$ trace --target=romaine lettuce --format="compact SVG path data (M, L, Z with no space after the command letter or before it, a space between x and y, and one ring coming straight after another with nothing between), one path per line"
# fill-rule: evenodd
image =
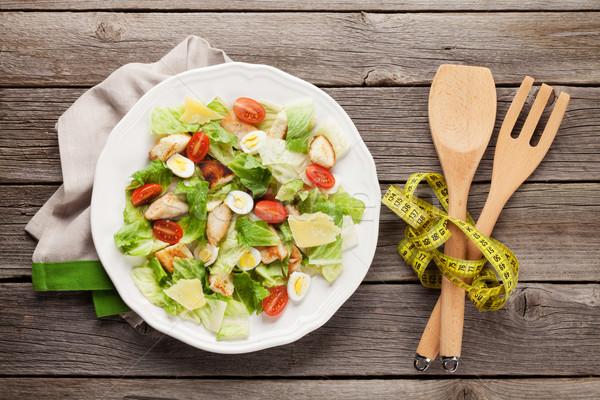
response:
M196 132L199 128L199 124L187 124L180 121L179 118L185 113L185 108L183 104L169 107L157 107L152 111L151 118L151 129L153 134L172 134L184 132Z
M361 220L364 212L365 206L364 202L352 196L340 187L337 192L329 196L328 200L342 207L343 209L343 214L351 216L354 223L359 223Z
M266 111L265 117L262 121L256 124L257 129L262 130L268 132L272 125L277 115L284 108L280 105L272 102L261 100L260 103Z
M246 188L250 189L255 197L261 196L267 191L269 183L271 177L271 173L268 168L263 165L258 159L249 154L243 153L235 157L233 161L228 166L235 174Z
M231 220L229 227L224 237L220 243L219 254L214 264L209 267L211 273L230 273L237 263L242 255L248 250L248 246L243 243L238 243L237 232L235 228L237 217L234 215Z
M145 219L141 219L134 222L126 224L119 229L114 235L114 240L116 245L123 254L135 256L145 256L150 254L167 246L168 244L159 240L154 237L152 229L149 222Z
M202 131L209 137L211 146L215 143L221 143L228 144L232 146L237 148L237 136L229 132L220 126L220 120L214 120L208 123L207 123L202 126Z
M277 193L276 198L277 200L290 202L294 200L296 193L300 192L304 184L302 180L298 179L295 179L284 184L280 187Z
M244 216L237 219L236 224L237 236L238 242L251 246L274 246L279 244L279 237L269 227L268 223L264 221L254 221L249 218Z
M148 183L157 183L161 185L164 192L170 184L173 176L172 172L164 162L160 160L154 160L144 169L137 171L131 175L132 179L131 183L127 186L126 190L132 190L142 186Z
M216 112L225 116L229 113L229 111L227 107L225 102L220 98L216 97L206 106Z
M314 213L320 211L328 215L333 219L336 226L341 228L342 224L343 212L343 207L330 201L323 195L319 189L315 188L309 194L306 198L298 203L298 208L301 214L310 213Z
M340 264L342 261L342 240L341 235L337 235L336 240L333 242L323 245L311 248L309 252L309 264L314 265L323 265Z
M256 281L251 278L248 272L245 271L233 274L233 281L235 289L235 293L239 301L244 304L249 314L256 312L257 316L262 310L262 300L269 296L269 291L266 289Z
M279 259L267 265L260 264L254 269L263 287L272 287L285 285L287 280L287 276L284 272L283 264Z
M308 153L308 145L310 125L313 114L313 108L312 99L286 108L286 113L288 121L288 128L286 138L286 145L287 149L300 153Z
M180 240L181 243L189 243L195 240L204 238L206 225L207 211L206 203L208 197L209 187L209 183L196 177L186 181L179 180L175 193L184 193L186 196L186 201L190 207L188 215L180 221L180 225L183 229L185 227L183 236Z
M336 161L340 160L347 152L350 148L348 141L345 136L337 127L334 121L330 119L328 119L319 126L315 131L310 134L311 138L318 135L324 135L328 139L332 146L336 157Z
M134 268L131 272L132 279L140 291L151 303L164 309L169 314L176 315L184 308L164 293L164 289L168 288L166 282L160 283L155 273L157 269L150 266L150 262L138 267Z

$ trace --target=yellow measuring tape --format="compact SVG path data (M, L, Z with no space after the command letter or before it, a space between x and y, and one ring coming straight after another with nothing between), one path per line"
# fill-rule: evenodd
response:
M403 191L392 184L381 201L407 223L405 238L397 247L398 252L414 270L423 286L430 288L441 288L442 275L467 292L470 299L480 311L501 309L517 283L519 264L514 254L506 247L499 242L484 235L475 228L473 219L467 213L467 222L448 217L448 192L445 180L442 175L433 173L417 173L410 176ZM436 250L448 240L450 233L447 226L449 220L462 230L468 238L474 242L484 256L480 260L470 261L449 257ZM424 178L446 212L415 196L415 189ZM473 282L470 285L457 278L470 278ZM427 268L432 260L439 269Z

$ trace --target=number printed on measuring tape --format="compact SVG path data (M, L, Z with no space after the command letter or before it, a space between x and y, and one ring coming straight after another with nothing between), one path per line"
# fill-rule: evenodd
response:
M504 305L509 295L515 288L518 280L519 264L514 254L504 245L492 238L487 237L475 228L475 224L468 212L466 222L448 216L448 191L444 177L434 173L416 173L409 178L403 190L394 185L390 186L382 199L382 203L406 222L405 237L397 247L397 251L416 273L422 285L429 288L441 288L442 275L467 292L469 298L479 310L497 310ZM451 234L448 228L448 222L455 224L476 245L484 257L478 260L462 260L446 256L437 249L448 240ZM415 196L416 189L423 180L427 182L443 209L438 208ZM473 279L470 285L460 279ZM431 268L431 261L437 268Z

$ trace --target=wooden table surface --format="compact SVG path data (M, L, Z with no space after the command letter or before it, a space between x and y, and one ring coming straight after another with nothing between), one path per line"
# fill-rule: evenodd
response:
M83 398L87 399L264 398L392 399L401 398L600 398L600 140L600 4L597 0L527 1L431 0L333 1L265 0L258 2L235 0L66 1L2 0L0 29L0 204L3 222L0 226L0 399L30 399ZM76 98L126 62L153 62L191 33L205 38L237 61L269 64L320 86L343 106L355 123L376 162L382 192L392 183L403 183L413 171L441 171L427 125L427 95L437 67L444 62L489 66L498 86L498 115L501 120L523 76L530 75L573 97L557 137L545 160L511 199L500 218L494 236L514 250L521 263L520 283L506 306L498 312L478 312L472 304L467 304L462 364L455 375L444 374L438 361L424 375L413 370L412 357L438 292L422 288L395 250L405 225L383 207L377 253L364 283L326 325L292 344L246 355L219 355L197 350L145 326L135 331L119 317L96 319L89 292L42 293L32 291L30 268L35 243L23 227L62 182L55 122ZM476 176L469 203L472 214L477 217L488 192L495 134Z

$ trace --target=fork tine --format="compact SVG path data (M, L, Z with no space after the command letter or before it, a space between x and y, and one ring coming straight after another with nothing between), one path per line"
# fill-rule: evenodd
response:
M521 111L530 91L534 81L533 77L526 76L520 86L505 116L499 132L498 141L502 137L509 137L519 116Z
M527 141L525 142L529 143L537 125L542 114L553 89L549 86L543 83L531 108L527 118L519 135L517 139Z
M559 96L556 102L539 141L535 148L538 149L538 153L543 157L545 155L553 141L561 123L567 108L570 98L568 94L562 92Z

